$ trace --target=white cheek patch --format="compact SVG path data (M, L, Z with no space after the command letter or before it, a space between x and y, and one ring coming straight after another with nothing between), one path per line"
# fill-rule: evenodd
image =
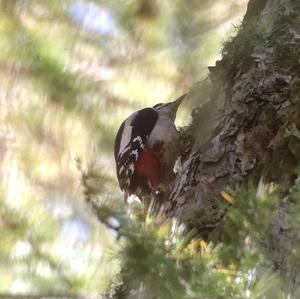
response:
M155 143L160 142L168 143L169 142L176 136L177 132L174 122L168 117L163 116L159 116L158 120L155 127L154 128L150 134L149 138L147 140L147 146L152 147Z

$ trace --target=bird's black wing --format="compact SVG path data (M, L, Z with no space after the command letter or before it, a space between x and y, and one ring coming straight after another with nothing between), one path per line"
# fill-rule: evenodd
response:
M140 152L145 146L147 139L149 136L157 121L158 113L154 109L150 108L145 108L135 113L131 119L130 117L123 122L116 136L115 143L114 152L116 163L117 176L118 178L120 187L122 190L127 189L134 189L132 179L133 175L135 171L135 164L139 157ZM128 126L131 126L131 131L130 138L128 138L128 143L126 139L126 145L120 152L120 146L122 141L124 130L128 130Z

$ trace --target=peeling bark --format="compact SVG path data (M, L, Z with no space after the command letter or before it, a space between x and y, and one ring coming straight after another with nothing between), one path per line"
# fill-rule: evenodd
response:
M228 187L236 189L251 176L258 180L263 176L265 180L290 185L295 178L295 168L300 165L300 140L294 136L288 136L287 129L292 126L300 129L300 0L251 0L238 35L225 45L223 59L210 68L210 76L211 92L207 103L193 111L193 121L188 132L194 139L183 162L171 192L163 203L162 211L166 217L175 217L206 235L221 223L229 206L219 194ZM300 270L287 256L295 242L287 228L289 224L289 213L292 203L282 203L275 212L269 231L269 237L265 245L268 249L271 257L281 270L288 271L291 275L290 289L295 291L300 284ZM186 96L194 102L203 102L201 88L194 90Z

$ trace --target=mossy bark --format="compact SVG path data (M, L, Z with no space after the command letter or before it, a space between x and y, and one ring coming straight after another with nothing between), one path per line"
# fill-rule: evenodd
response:
M215 67L211 67L209 79L211 89L207 103L193 111L193 122L186 132L193 137L193 143L187 148L187 152L171 192L165 200L162 208L163 214L167 217L175 217L206 236L223 221L229 205L219 194L228 187L235 190L244 182L250 178L258 180L263 177L267 181L277 182L289 186L295 178L295 170L300 164L300 140L290 130L300 128L300 0L250 0L247 11L237 36L227 43L224 47L222 60L218 61ZM272 259L281 270L291 274L289 288L295 291L300 284L300 269L287 257L295 243L295 237L285 228L289 227L289 212L293 203L286 202L279 205L270 224L269 239L264 242ZM202 88L194 89L187 96L187 100L199 103L203 101Z

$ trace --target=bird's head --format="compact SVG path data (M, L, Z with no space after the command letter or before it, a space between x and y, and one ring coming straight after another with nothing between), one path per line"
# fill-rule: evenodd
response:
M160 103L153 106L153 110L154 109L160 114L162 114L172 118L174 121L176 117L176 113L178 109L178 108L182 102L186 95L185 94L173 102L164 103Z

